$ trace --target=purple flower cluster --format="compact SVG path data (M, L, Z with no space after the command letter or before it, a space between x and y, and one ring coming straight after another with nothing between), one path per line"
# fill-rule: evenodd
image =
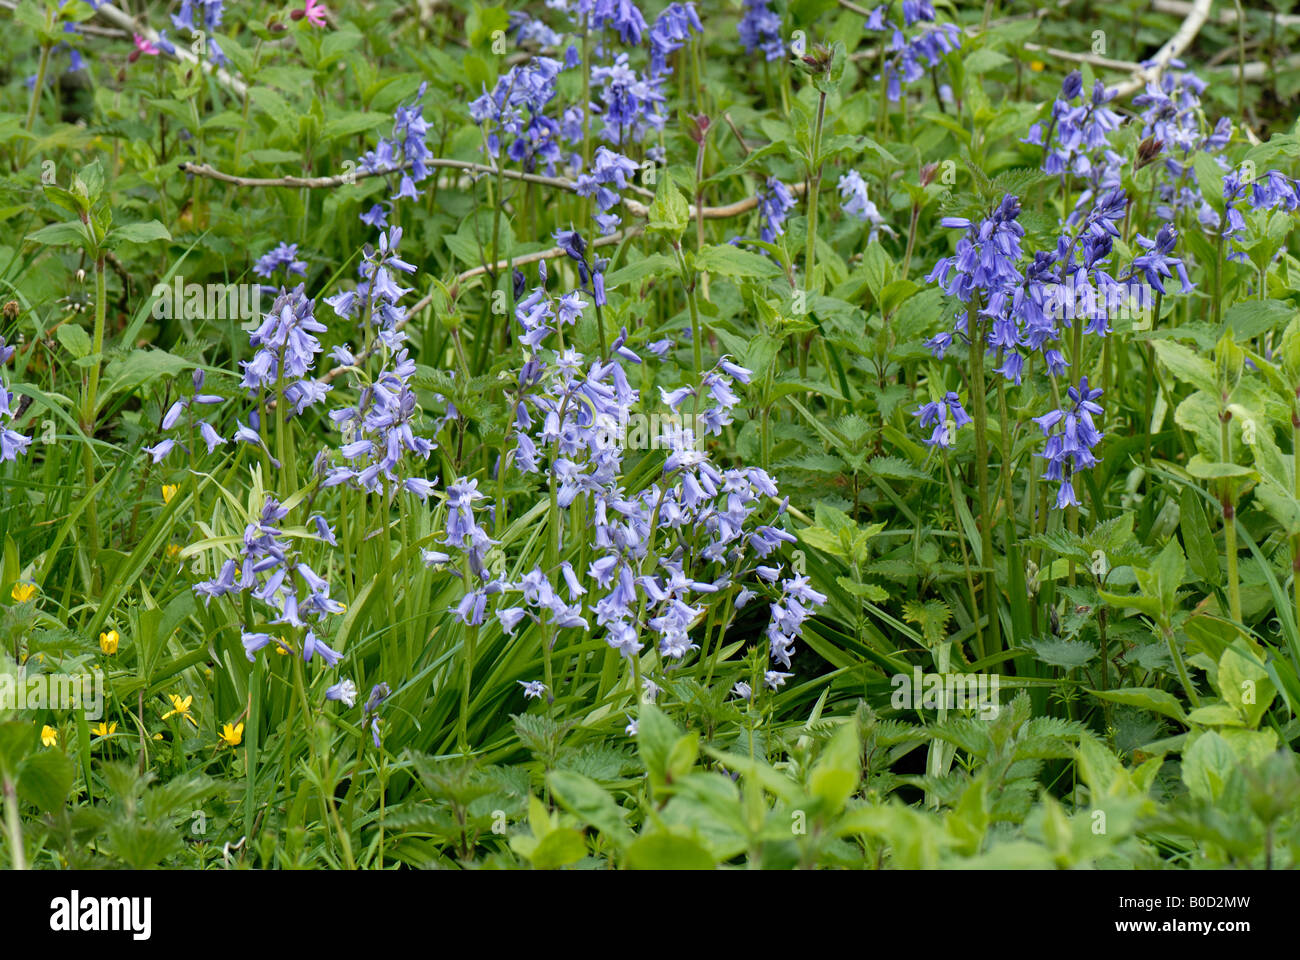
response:
M358 271L360 278L355 288L324 298L340 319L359 321L368 330L373 328L379 341L390 350L398 350L406 337L398 328L405 318L405 308L398 302L412 290L397 284L395 273L415 274L416 267L400 257L398 250L403 234L400 227L391 227L385 232L381 231L377 247L366 244ZM352 365L355 359L345 345L335 350L335 358L345 365Z
M578 8L580 12L587 13L591 27L598 29L611 29L616 32L624 44L632 46L639 46L644 32L648 29L645 19L633 0L579 0Z
M1057 510L1079 504L1071 481L1076 470L1089 468L1099 462L1092 452L1104 435L1096 428L1093 417L1102 415L1103 409L1095 402L1102 394L1101 389L1090 389L1087 377L1082 377L1078 386L1069 387L1067 393L1071 403L1064 409L1056 409L1034 419L1046 439L1044 450L1037 455L1049 461L1043 478L1060 483L1055 504Z
M1086 180L1089 186L1080 196L1071 215L1072 220L1085 210L1097 194L1120 187L1123 159L1111 147L1109 136L1121 125L1122 117L1106 105L1114 98L1114 92L1097 79L1089 97L1083 97L1083 83L1080 71L1073 71L1064 80L1060 94L1054 104L1045 134L1041 121L1032 125L1022 142L1043 147L1045 155L1042 170L1051 175L1074 175Z
M387 173L401 169L402 173L397 191L389 199L390 204L401 198L417 199L421 194L416 185L429 177L430 168L427 162L432 155L426 141L429 127L423 115L422 99L427 89L427 84L422 81L411 103L398 105L394 113L394 124L391 137L380 139L375 149L364 153L360 168L369 173ZM360 217L367 224L377 229L387 225L387 212L383 205L376 204Z
M250 334L250 344L257 349L252 360L241 362L243 377L241 384L253 398L262 393L281 393L298 414L323 400L330 388L329 384L313 379L310 374L314 367L316 355L323 349L314 334L328 329L314 318L314 301L306 298L303 285L299 284L293 291L283 291L275 301L259 327Z
M191 34L205 33L208 53L214 63L225 66L229 63L212 33L222 24L224 9L224 0L181 0L179 11L171 15L172 24L179 31L187 31ZM195 21L195 8L199 10L199 22ZM160 47L166 39L160 35Z
M490 595L503 596L494 614L504 630L513 634L524 619L559 629L602 629L609 644L626 656L638 655L647 631L664 660L680 660L696 647L690 633L704 614L703 598L739 586L733 575L753 576L776 591L769 628L770 656L786 666L805 619L825 599L799 577L782 578L779 570L760 562L794 538L779 527L759 520L759 506L778 492L765 472L754 468L718 470L704 453L698 437L722 432L740 399L732 386L750 381L751 372L724 357L702 377L697 418L679 412L697 392L692 386L659 390L671 411L653 442L668 452L661 480L633 495L622 486L625 431L640 398L623 371L623 363L640 363L639 357L625 346L626 331L613 342L610 360L588 360L571 347L542 355L553 329L575 322L584 304L572 294L553 300L545 291L544 281L516 311L529 356L520 374L513 429L515 445L507 462L524 474L545 473L563 511L585 496L592 521L590 543L596 552L584 572L563 561L550 571L537 566L518 580L490 579L481 556L492 543L463 508L479 495L465 487L456 495L461 513L446 541L467 552L481 583L471 584L456 613L466 623L482 622ZM425 560L445 564L448 554L435 554ZM754 594L745 588L736 601L740 606ZM744 560L752 555L758 559L744 570Z
M422 410L411 384L416 367L407 350L403 349L390 358L391 368L385 366L373 382L361 389L356 404L331 411L329 417L342 432L344 440L339 452L346 464L332 467L321 484L327 487L349 482L373 493L386 485L401 486L421 499L427 498L433 491L433 483L420 476L403 477L403 462L406 452L426 461L436 447L433 442L414 433Z
M511 139L505 151L511 160L522 165L529 173L541 168L554 175L556 164L563 160L561 124L546 112L556 92L555 81L565 66L558 61L545 57L534 57L526 63L513 67L498 79L491 92L486 91L469 104L470 117L481 126L490 125L486 131L487 150L493 158L500 154L503 136Z
M952 23L936 24L936 13L929 0L906 0L902 5L902 29L889 19L889 6L881 4L870 11L865 26L868 32L887 34L891 37L885 46L886 54L884 69L890 101L899 101L903 83L912 83L924 77L941 63L945 55L961 47L961 30Z
M253 267L253 274L263 278L271 278L277 269L284 269L286 279L293 275L306 276L307 262L298 259L298 243L290 244L282 242L257 259Z
M278 525L290 511L269 493L257 518L246 526L238 559L227 558L214 579L195 584L193 590L207 603L221 596L246 593L270 607L273 615L268 623L289 628L284 634L301 637L301 645L297 651L307 663L318 655L332 667L341 656L316 636L316 630L325 616L343 613L345 606L330 597L329 583L304 561ZM293 652L290 639L280 633L245 630L241 634L247 659L254 660L256 652L273 642L283 651ZM313 519L320 540L332 540L333 536L322 517Z
M1229 169L1221 154L1231 139L1232 125L1228 118L1222 116L1211 130L1207 128L1201 95L1207 87L1206 83L1184 67L1182 61L1174 60L1169 65L1179 69L1162 71L1158 81L1149 82L1144 92L1133 99L1134 106L1141 108L1142 135L1164 154L1163 173L1157 187L1159 201L1154 212L1162 219L1173 222L1182 210L1195 210L1202 225L1212 227L1217 225L1218 215L1201 193L1192 161L1197 152L1210 154L1225 172Z
M703 34L703 27L693 2L673 2L661 12L650 30L651 59L650 72L651 76L660 76L669 72L667 57L684 46L690 39L692 33Z
M769 176L758 195L758 207L760 219L760 238L763 242L772 243L779 236L784 235L784 222L796 204L795 199L786 185L777 178Z
M948 449L955 445L956 430L971 422L971 417L964 411L957 393L949 390L941 400L932 401L921 406L912 415L919 418L919 423L922 428L933 426L933 433L925 441L928 446Z
M597 211L592 217L603 234L614 233L621 221L619 215L611 212L621 199L616 191L624 189L629 185L637 170L636 164L625 156L604 146L599 146L596 151L590 173L581 174L576 180L576 192L581 196L595 196Z
M1255 211L1269 211L1277 208L1294 214L1300 207L1300 182L1275 170L1248 180L1245 169L1236 169L1224 176L1223 185L1226 220L1222 229L1223 239L1232 243L1227 259L1244 262L1248 259L1245 252L1236 247L1244 237L1246 224L1241 211L1243 201ZM1213 226L1219 227L1217 214Z
M986 335L982 343L971 342L971 348L996 353L1002 363L994 369L1006 379L1020 384L1027 356L1041 353L1048 376L1060 377L1068 368L1059 344L1063 328L1086 322L1083 332L1104 337L1109 333L1108 321L1116 310L1128 307L1134 279L1139 277L1163 295L1163 280L1177 274L1186 294L1192 287L1182 260L1173 253L1178 233L1166 223L1153 241L1138 234L1135 241L1143 252L1134 257L1127 271L1116 271L1110 261L1129 202L1123 189L1106 189L1075 209L1053 249L1035 251L1026 263L1018 198L1008 194L982 221L946 216L942 226L964 230L953 256L941 258L927 278L960 302L954 331L939 333L927 343L941 359L959 332L972 342L975 333L966 327L971 307ZM947 446L950 437L937 401L915 411L923 426L933 426L931 446ZM1057 504L1075 503L1069 477L1049 440L1046 455L1053 465L1044 476L1062 483ZM1093 462L1068 443L1065 448L1075 469L1087 468ZM1100 414L1100 410L1084 384L1080 411Z
M881 232L893 234L892 230L885 222L877 207L869 198L867 185L858 170L852 169L839 178L837 185L841 198L841 209L847 215L871 225L868 236L868 241L876 239Z
M628 53L620 53L609 66L593 66L591 73L593 88L598 91L603 113L602 137L616 145L642 141L648 133L661 129L666 121L660 107L666 101L662 90L664 77L641 73L630 67Z
M745 0L745 12L738 25L738 30L742 45L748 53L762 52L766 61L776 61L783 57L785 49L782 39L782 22L780 16L770 9L768 0Z
M178 400L172 404L162 418L161 427L164 431L171 431L178 423L182 414L196 406L216 406L224 402L224 398L218 395L201 393L205 383L205 372L197 367L192 374L193 391L191 395ZM198 429L210 455L216 447L227 442L206 419L201 419L196 423L191 422L191 430ZM155 464L163 461L177 445L188 452L184 444L172 438L164 438L152 447L144 448Z
M20 455L25 454L32 440L8 426L2 426L0 430L0 462L14 461ZM4 380L0 377L0 424L6 424L12 421L14 417L12 406L13 396ZM4 338L0 336L0 366L7 364L15 352L13 347L6 344Z

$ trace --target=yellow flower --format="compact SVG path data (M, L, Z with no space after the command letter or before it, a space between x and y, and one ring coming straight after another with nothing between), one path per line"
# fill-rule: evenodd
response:
M171 543L166 548L166 554L169 559L176 560L180 557L181 549L179 544Z
M153 740L158 741L163 740L163 733L155 733L152 737Z
M1045 68L1045 63L1041 61L1035 60L1030 63L1030 69L1035 72L1042 72Z
M242 740L242 735L244 728L244 723L240 722L234 725L228 723L224 724L222 731L219 735L219 739L222 743L227 744L232 747L238 746Z
M115 732L117 725L116 721L109 724L101 722L96 726L91 728L91 732L97 736L104 737L112 735Z
M178 490L178 485L172 484L165 484L161 486L164 503L170 503Z
M179 695L168 695L174 709L163 715L162 719L166 720L174 716L179 716L189 720L197 729L198 723L190 713L190 708L193 700L193 696L186 696L183 700Z
M118 651L120 636L116 630L111 630L106 633L101 633L99 637L99 642L102 652L107 655L113 655Z
M36 596L37 588L34 584L18 582L14 584L12 588L11 595L13 600L18 603L25 603L30 601Z
M43 744L48 747L56 746L58 742L58 735L56 730L48 725L43 725L41 732L41 739Z

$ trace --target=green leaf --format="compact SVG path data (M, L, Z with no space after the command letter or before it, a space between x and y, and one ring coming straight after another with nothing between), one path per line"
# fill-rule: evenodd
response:
M597 829L620 849L632 841L632 835L624 822L624 812L609 794L594 781L578 773L562 770L552 770L547 779L553 795L558 803L585 823Z
M638 714L637 737L638 749L653 783L665 782L668 773L670 756L681 734L675 724L660 710L652 704L642 704Z
M780 275L780 269L769 259L761 255L726 244L705 246L696 254L694 262L697 269L734 279L759 278L773 278Z
M1207 392L1212 397L1218 397L1218 384L1213 364L1184 345L1168 340L1152 340L1152 345L1161 363L1180 380Z
M679 239L684 232L689 222L689 206L671 176L660 176L655 197L649 208L647 229L652 232L662 233L675 241Z
M103 395L108 396L124 391L133 391L140 387L152 385L163 379L175 377L194 366L192 362L161 349L135 349L123 356L118 356L107 364L104 375Z
M574 863L586 856L587 850L585 840L579 832L571 828L561 827L551 831L536 844L528 858L535 869L554 869Z
M79 220L72 220L48 225L27 236L27 240L34 243L52 246L86 245L88 237L84 224Z
M1199 150L1193 158L1193 165L1196 175L1196 181L1203 197L1221 214L1224 209L1224 173L1210 153Z
M1027 641L1025 646L1032 651L1038 660L1049 665L1068 670L1083 666L1097 656L1097 648L1088 642L1052 637Z
M321 142L324 143L366 132L384 125L392 120L384 114L359 111L350 111L341 115L332 116L323 126L321 134Z
M35 729L30 723L21 721L0 722L0 774L6 774L13 778L23 760L32 749L35 743Z
M28 756L21 766L17 782L18 793L26 800L48 813L53 813L64 807L74 779L74 765L66 755L57 750L45 750Z
M1102 691L1089 689L1088 692L1104 700L1136 707L1164 715L1183 722L1187 719L1181 704L1175 696L1167 691L1156 688L1136 687L1128 687Z
M155 219L146 222L123 224L116 227L111 231L106 241L106 245L112 245L116 242L122 242L142 244L160 240L172 240L171 235L164 225Z
M1221 572L1214 538L1211 533L1200 496L1189 487L1184 487L1180 499L1180 525L1190 567L1197 578L1215 587L1221 583Z
M618 269L607 274L605 278L605 287L607 291L615 290L624 285L638 285L649 277L676 275L677 263L672 257L661 254L652 254L635 260Z
M75 323L65 323L57 328L56 336L60 344L76 359L80 359L90 354L92 346L91 339L84 329Z
M1216 732L1210 731L1200 735L1182 755L1182 778L1192 796L1212 803L1217 801L1222 794L1228 778L1238 763L1238 758L1226 740Z
M669 832L658 832L638 838L627 850L627 867L633 870L713 870L717 864L712 855L692 839Z
M812 795L822 801L824 811L831 816L837 814L857 788L860 775L860 746L856 721L850 718L841 724L813 766L809 781L809 788Z

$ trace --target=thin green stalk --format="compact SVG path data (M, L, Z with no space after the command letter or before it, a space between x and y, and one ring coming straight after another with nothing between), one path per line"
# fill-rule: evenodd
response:
M0 787L3 791L6 817L6 838L10 851L12 867L16 870L26 870L27 868L15 783L6 775Z
M971 379L971 394L976 443L976 485L978 498L981 541L981 566L983 570L984 608L989 621L989 654L1001 653L1000 628L998 620L998 603L992 537L992 518L990 506L988 471L987 405L985 393L983 333L979 310L979 302L977 298L969 304L967 329L970 335Z
M1235 522L1235 507L1231 490L1231 480L1226 478L1223 482L1222 505L1225 539L1225 551L1227 555L1228 587L1230 614L1234 622L1241 623L1242 619ZM1220 417L1220 434L1223 462L1231 463L1231 454L1230 415L1225 411Z
M41 51L35 85L32 91L24 129L29 132L33 130L40 98L42 94L51 50L49 42L42 42Z
M821 146L827 98L825 91L819 91L819 101L812 145L807 204L807 231L805 261L805 290L810 293L819 292L814 289L815 252L817 235L818 196L822 174Z

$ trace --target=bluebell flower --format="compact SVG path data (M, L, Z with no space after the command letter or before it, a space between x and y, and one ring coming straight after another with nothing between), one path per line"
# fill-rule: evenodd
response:
M777 237L784 234L784 222L796 204L795 199L786 185L776 178L769 176L765 182L764 188L758 193L758 208L760 219L760 239L764 242L773 243Z
M782 37L782 22L780 17L770 9L768 0L745 0L745 12L738 24L738 30L742 44L748 53L761 52L766 60L770 62L782 59L785 53Z
M1096 402L1103 392L1099 389L1090 389L1087 378L1083 377L1077 387L1071 386L1067 391L1071 404L1064 409L1053 410L1034 419L1047 439L1043 451L1037 455L1049 461L1043 475L1045 479L1058 482L1058 495L1054 505L1059 509L1079 504L1071 481L1078 470L1090 468L1098 462L1093 450L1104 436L1095 426L1094 416L1101 416L1104 410Z

